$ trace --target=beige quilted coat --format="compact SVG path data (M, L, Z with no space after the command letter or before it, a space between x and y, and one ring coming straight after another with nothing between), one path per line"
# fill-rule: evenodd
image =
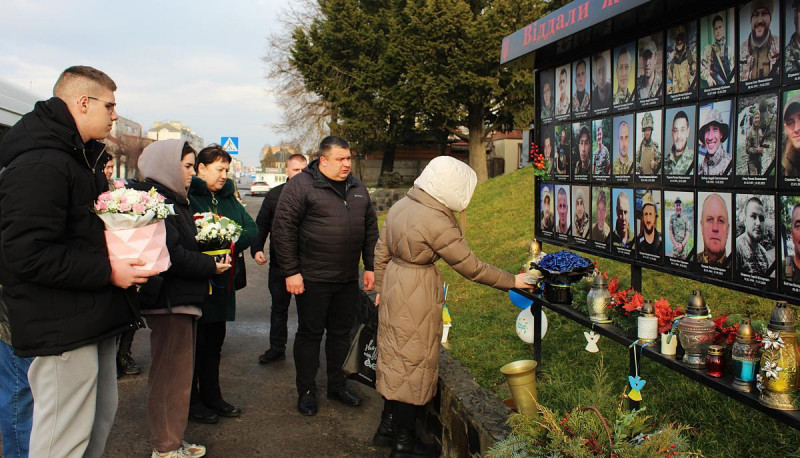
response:
M440 257L463 276L473 281L505 290L514 287L514 276L479 260L466 244L451 208L460 206L452 203L450 208L441 202L458 202L450 198L435 198L421 188L426 184L418 179L408 195L391 208L384 223L375 251L375 281L377 291L381 294L379 312L377 375L376 388L385 398L415 405L425 405L437 393L439 350L442 331L443 282L435 263ZM458 186L442 186L441 177L453 164L444 161L445 168L435 177L439 187L446 192L458 191ZM470 200L475 185L473 180L466 197L460 196L461 211ZM466 167L463 163L447 157Z

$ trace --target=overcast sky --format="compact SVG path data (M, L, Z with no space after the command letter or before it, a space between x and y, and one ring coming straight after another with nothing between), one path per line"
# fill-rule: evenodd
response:
M263 144L277 145L283 137L272 130L271 124L280 121L280 114L264 78L266 67L260 58L266 53L267 35L278 25L277 16L292 0L171 1L167 0L100 1L94 0L3 0L0 9L0 78L32 91L43 98L50 98L53 84L62 70L72 65L91 65L106 72L118 85L116 99L120 115L140 123L145 131L156 121L177 120L190 127L208 143L219 142L221 136L239 136L240 160L247 165L256 165Z

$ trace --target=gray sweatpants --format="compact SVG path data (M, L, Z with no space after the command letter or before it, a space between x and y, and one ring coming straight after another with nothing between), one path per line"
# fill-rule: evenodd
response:
M118 394L116 374L116 362L117 336L98 343L84 346L58 355L34 358L28 372L28 377L34 400L33 424L30 441L30 457L98 458L102 455L111 429L118 405Z

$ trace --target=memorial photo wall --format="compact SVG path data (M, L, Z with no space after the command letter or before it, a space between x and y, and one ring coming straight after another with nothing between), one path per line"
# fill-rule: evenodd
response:
M550 161L548 176L538 180L536 236L605 256L707 278L787 295L800 293L800 28L800 0L753 0L666 25L661 30L647 30L642 36L604 43L609 47L587 50L587 55L572 54L562 62L536 71L539 104L536 135Z

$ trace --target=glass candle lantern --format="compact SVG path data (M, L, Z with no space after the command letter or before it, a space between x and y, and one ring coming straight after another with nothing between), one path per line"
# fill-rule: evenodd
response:
M610 321L608 317L608 306L611 299L611 295L608 289L608 282L604 275L599 274L594 277L591 288L587 295L587 302L589 317L592 322L603 323L607 323Z
M767 335L762 340L764 349L761 359L761 383L758 388L761 392L759 400L762 404L778 410L798 410L800 406L795 399L795 392L798 388L798 369L797 365L800 358L794 314L785 301L779 301L771 314Z
M655 341L658 337L658 320L655 314L655 308L652 300L646 300L641 308L641 314L637 320L637 337L641 343L645 343Z
M751 324L749 319L745 318L741 322L737 333L736 340L732 347L732 354L734 375L733 388L739 391L746 392L752 391L755 387L756 371L760 357L758 344L755 338L755 331Z
M710 312L702 295L700 290L694 290L688 301L687 309L687 313L678 324L679 340L685 351L683 362L693 368L703 368L705 365L705 358L709 346L713 343L715 332L715 327L714 323L710 318Z
M705 359L707 374L713 377L723 377L724 373L724 366L723 347L719 345L710 345L708 348L708 352Z

